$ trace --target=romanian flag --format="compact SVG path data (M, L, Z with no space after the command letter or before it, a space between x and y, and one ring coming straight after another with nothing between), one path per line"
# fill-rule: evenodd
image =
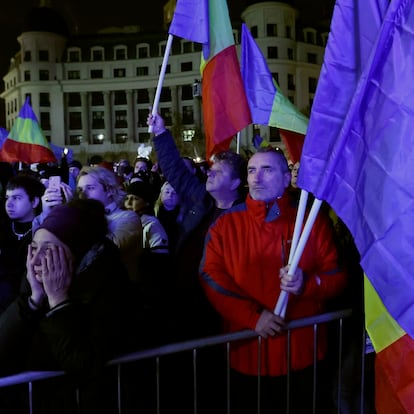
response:
M27 98L8 136L0 150L0 161L7 162L22 162L27 164L38 163L56 162L56 158L51 149L48 142L43 133L36 117L29 103L29 98Z
M351 232L361 256L361 265L367 276L365 287L366 317L367 330L376 350L376 407L378 414L414 413L414 375L412 371L414 360L414 274L413 235L412 226L414 222L414 177L412 170L414 155L414 86L411 75L414 71L414 9L412 0L337 0L331 25L331 30L301 158L298 185L329 203Z
M390 315L368 278L364 277L366 328L376 352L375 368L376 372L376 409L378 414L401 414L414 412L414 369L414 341L399 325L395 319Z
M228 149L234 135L252 122L249 108L241 77L240 67L238 59L226 0L209 0L209 50L208 59L202 59L201 69L202 77L202 100L205 132L206 138L206 158L208 159L216 152Z
M252 117L253 123L277 127L290 155L290 159L294 162L299 161L304 140L308 124L308 118L299 111L282 93L280 88L274 80L267 64L266 60L245 24L242 24L242 40L241 67L242 77Z

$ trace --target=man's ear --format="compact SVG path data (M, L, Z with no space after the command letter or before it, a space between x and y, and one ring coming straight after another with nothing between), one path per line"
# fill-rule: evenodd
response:
M291 172L285 172L284 175L284 186L285 188L289 187L289 186L291 182Z
M230 187L232 191L236 190L240 185L241 183L241 179L239 178L235 178L237 179L233 179Z
M31 203L32 205L32 209L35 209L39 206L40 202L40 198L36 196Z

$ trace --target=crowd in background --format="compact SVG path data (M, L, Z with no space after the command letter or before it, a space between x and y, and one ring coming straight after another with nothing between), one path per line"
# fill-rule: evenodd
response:
M267 281L256 281L273 271L274 277L293 297L291 319L351 305L355 312L346 337L349 355L356 356L363 327L362 276L357 253L347 229L329 208L322 210L319 236L312 243L313 254L303 260L304 270L288 276L287 258L289 246L285 232L294 233L290 222L298 200L296 182L299 163L288 165L279 150L262 151L247 160L231 151L218 152L211 163L196 164L191 158L181 157L170 133L164 127L162 119L149 117L154 127L154 160L139 156L134 160L120 159L112 163L95 155L85 165L78 161L59 160L56 164L25 166L1 163L0 292L0 376L29 369L64 369L76 379L71 385L84 381L86 407L107 386L102 369L104 362L122 353L166 343L218 334L229 330L254 329L265 338L278 336L283 332L284 320L272 314L266 305ZM239 391L252 386L250 366L245 360L255 350L241 347L232 363ZM350 358L343 383L347 393L342 404L351 413L357 404L354 359ZM41 403L42 412L74 412L66 402L67 383L53 390L60 402ZM223 375L215 384L201 383L209 394L200 397L204 403L202 412L218 412L212 392L220 399ZM297 355L298 383L310 378L307 369L313 361ZM183 380L169 389L169 404L183 404L179 393L189 385ZM336 341L325 331L319 357L326 360ZM275 368L269 356L269 366L263 367L263 377L285 377L285 367ZM280 216L282 225L277 251L269 223ZM211 369L222 355L212 352L200 365ZM88 407L86 412L113 412L106 402L101 406ZM237 406L240 413L252 401L237 395ZM0 404L1 412L12 413L17 401ZM171 376L177 376L175 364L183 366L187 363L179 358L172 363ZM275 402L265 391L264 413ZM253 298L249 303L258 303L257 309L249 308L243 297ZM330 276L325 277L320 270L336 273L336 281ZM279 383L268 382L267 387L282 387ZM253 228L260 217L259 234ZM307 333L298 339L303 347ZM270 175L280 167L279 175Z

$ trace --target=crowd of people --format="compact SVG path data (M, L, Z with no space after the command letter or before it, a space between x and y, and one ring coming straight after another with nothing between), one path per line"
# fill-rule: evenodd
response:
M2 202L0 236L0 376L30 370L64 370L69 374L51 389L44 386L48 398L39 398L37 403L43 413L76 413L67 396L80 385L84 412L115 413L116 400L110 400L110 381L106 376L105 363L120 354L156 345L247 329L255 330L262 338L260 353L257 340L246 340L234 345L231 353L232 413L254 413L257 407L257 372L261 377L261 413L286 412L287 343L291 348L291 379L296 397L290 407L292 413L307 413L312 404L313 328L295 330L288 339L285 330L286 321L319 314L334 308L334 303L353 304L358 311L353 323L362 327L361 273L353 240L335 229L331 217L323 210L316 221L297 269L290 275L288 259L297 208L296 181L299 164L291 168L281 150L270 147L260 149L248 159L230 150L215 154L206 173L190 159L181 156L160 115L149 115L148 124L152 126L156 161L139 157L132 163L123 158L115 164L100 160L84 165L74 159L63 172L62 166L47 166L39 171L2 169ZM200 412L224 412L223 375L217 375L217 381L201 384L207 395L200 394ZM335 341L323 326L319 333L317 356L321 363L328 358ZM286 317L275 315L273 311L281 290L290 294ZM0 394L0 413L20 412L22 402L17 398L6 401ZM211 370L221 360L222 352L210 352L199 364ZM187 363L178 356L171 364L171 378ZM344 381L347 391L343 404L356 398L351 384ZM179 394L184 382L170 387L170 396Z

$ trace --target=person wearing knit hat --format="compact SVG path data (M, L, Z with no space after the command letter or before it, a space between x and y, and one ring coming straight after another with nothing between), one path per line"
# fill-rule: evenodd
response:
M78 390L85 412L101 413L116 412L116 407L109 405L115 400L104 384L105 379L104 368L106 362L118 355L129 352L136 347L136 336L131 330L132 324L136 324L135 315L136 298L125 267L122 263L119 250L106 235L107 227L104 208L98 200L71 200L66 204L54 207L34 234L32 243L29 247L26 264L27 272L19 297L0 316L0 377L26 371L49 370L62 370L71 375L59 382L59 392L54 392L53 384L37 389L36 402L47 401L48 410L38 407L33 411L51 413L78 412L69 400L61 397ZM25 399L17 399L17 404L25 404ZM29 412L18 407L15 412Z
M124 201L124 208L128 210L135 211L140 217L142 225L143 235L143 248L153 253L168 253L168 237L164 229L159 221L154 214L154 205L157 198L157 194L152 185L148 183L140 181L137 181L130 184L127 189L127 194Z

